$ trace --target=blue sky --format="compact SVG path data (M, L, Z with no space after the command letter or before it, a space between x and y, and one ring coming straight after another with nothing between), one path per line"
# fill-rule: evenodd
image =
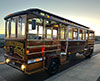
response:
M100 31L99 33L100 27L100 22L99 24L100 20L99 22L100 16L100 0L0 0L0 34L3 33L4 33L4 22L3 18L7 15L14 12L27 9L32 8L38 8L43 9L47 11L51 12L55 14L71 20L79 23L90 27L93 30L95 30L95 34L98 35L100 35Z

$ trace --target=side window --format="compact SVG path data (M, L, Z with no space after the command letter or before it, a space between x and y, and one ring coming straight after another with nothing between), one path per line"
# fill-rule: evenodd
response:
M38 27L39 31L38 33L41 38L43 37L43 26L39 25L39 29Z
M64 35L65 31L64 33L64 27L61 27L61 39L65 39L64 38L65 33Z
M47 28L47 37L45 38L50 39L51 39L51 29L49 28Z
M6 38L9 38L9 24L10 24L9 20L7 21L6 22Z
M18 26L17 31L18 31L17 34L18 32L18 37L21 38L21 37L25 37L25 21L26 21L25 17L20 17L16 20L18 21L17 26Z
M10 37L13 37L11 38L15 37L16 33L15 34L16 24L16 19L11 19L11 33Z
M69 33L68 34L69 40L72 40L73 38L73 31L71 27L69 27Z
M80 29L79 36L79 40L83 40L83 31L84 30Z
M49 39L57 39L58 38L58 34L57 36L58 32L58 27L59 27L57 22L55 21L50 21L46 20L46 29L45 34L46 32L46 38Z
M46 29L45 34L46 32L46 37L47 39L51 39L52 37L51 33L52 35L51 27L51 21L46 20Z
M26 18L24 17L22 17L22 37L25 37L25 28Z
M73 39L77 40L78 38L78 29L77 28L73 28Z
M57 30L55 29L53 29L53 39L57 39Z
M60 39L66 40L67 36L66 38L67 34L67 26L63 24L61 24L60 27Z
M86 41L88 38L88 31L86 31Z
M86 32L87 31L83 30L83 40L86 40Z
M89 33L89 38L90 40L94 39L94 33L92 32Z

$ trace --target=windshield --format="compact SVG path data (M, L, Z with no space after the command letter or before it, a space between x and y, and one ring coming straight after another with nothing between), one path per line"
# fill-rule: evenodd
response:
M8 18L10 19L6 20L6 30L5 28L6 34L6 38L21 38L25 37L25 25L26 17L24 16L20 16L18 17Z
M39 18L31 18L33 19L28 19L28 39L42 39L43 37L43 19ZM32 20L35 20L36 22L36 27L33 31L32 26Z

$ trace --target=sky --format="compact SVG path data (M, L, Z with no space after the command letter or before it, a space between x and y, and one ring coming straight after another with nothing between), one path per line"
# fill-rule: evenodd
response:
M99 22L100 18L100 0L0 0L0 34L4 34L5 32L4 33L5 26L4 28L5 24L4 17L11 13L17 12L18 11L25 10L31 8L38 8L42 9L46 11L48 11L57 15L73 21L84 25L90 27L90 29L94 30L95 31L95 35L96 35L100 36L100 20Z

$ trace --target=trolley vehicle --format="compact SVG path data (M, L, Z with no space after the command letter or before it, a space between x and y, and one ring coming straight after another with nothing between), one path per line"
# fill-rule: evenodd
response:
M57 73L59 68L59 65L65 64L69 61L76 56L77 53L82 54L87 58L90 58L92 55L94 47L94 31L92 30L88 27L77 23L67 19L53 14L40 9L36 9L32 8L34 9L30 9L10 14L4 18L5 20L5 47L6 52L4 55L6 64L7 64L19 70L20 70L26 74L31 74L42 70L46 70L46 72L50 75Z

